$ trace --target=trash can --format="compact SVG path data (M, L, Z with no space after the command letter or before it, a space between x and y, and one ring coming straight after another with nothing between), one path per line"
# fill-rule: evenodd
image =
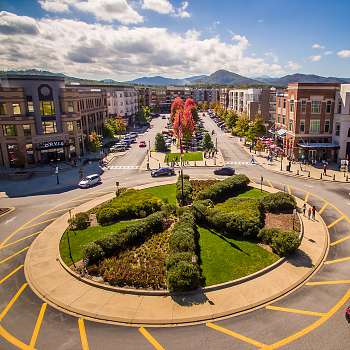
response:
M286 166L286 171L290 172L291 166L289 165Z

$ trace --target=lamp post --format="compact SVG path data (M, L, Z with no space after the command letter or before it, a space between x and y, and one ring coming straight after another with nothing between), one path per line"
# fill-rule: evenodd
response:
M75 269L76 267L76 266L72 257L71 247L70 242L69 234L70 230L68 228L67 233L67 239L68 243L69 255L74 267ZM72 210L69 210L70 222L72 218L71 211Z
M119 195L119 183L117 180L116 185L116 197L120 196Z
M57 164L55 169L56 179L56 183L58 186L59 182L59 168Z
M280 169L282 172L283 168L283 155L281 152L281 158Z
M297 212L296 209L293 209L293 219L292 223L293 229L294 231L295 225L295 217Z
M261 189L260 187L262 193L263 180L263 176L262 175L260 181L260 185Z

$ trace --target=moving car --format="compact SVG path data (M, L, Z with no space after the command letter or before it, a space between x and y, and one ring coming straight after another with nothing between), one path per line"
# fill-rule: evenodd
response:
M166 119L166 116L164 115L163 114L161 118L163 119Z
M80 181L78 185L81 188L88 188L97 184L101 182L101 179L99 174L93 174L87 176Z
M168 167L164 167L156 170L152 170L151 175L153 177L166 176L170 176L175 175L175 172L173 168Z
M141 148L146 147L146 142L144 141L140 141L139 144L140 149Z
M115 144L114 146L110 147L110 151L113 152L124 152L126 150L127 146L126 144Z
M234 168L228 166L224 166L224 167L214 170L214 174L217 175L230 176L235 174L235 169L232 169Z

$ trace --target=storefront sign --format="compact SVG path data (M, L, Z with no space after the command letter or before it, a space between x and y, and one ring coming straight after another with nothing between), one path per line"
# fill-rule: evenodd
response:
M59 148L64 147L64 141L62 140L58 140L60 141L51 141L43 142L38 145L38 149L42 150L47 149Z

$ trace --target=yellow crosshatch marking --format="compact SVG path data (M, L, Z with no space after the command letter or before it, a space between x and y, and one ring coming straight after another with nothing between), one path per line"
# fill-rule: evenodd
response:
M16 301L25 289L26 288L28 284L26 283L22 285L22 286L17 292L6 306L2 312L1 312L0 316L0 320L1 322L11 308Z
M304 200L307 204L310 194L310 192L307 192L305 196Z
M331 243L330 242L330 246L334 246L350 239L350 235L345 237L344 237L338 240Z
M349 261L350 261L350 257L343 257L345 258L341 258L332 260L325 261L324 264L327 265L338 263Z
M329 204L328 202L325 202L321 209L320 208L319 214L322 214Z
M51 218L37 223L35 223L29 226L26 226L22 229L27 229L32 228L36 226L38 226L42 224L43 224L56 220L56 218Z
M326 315L325 313L317 312L310 311L297 309L291 308L279 307L270 305L265 308L267 309L277 311L299 314L311 316L321 317Z
M46 303L43 303L37 319L37 320L32 336L29 346L34 349L36 342L41 326L46 309L47 305Z
M82 350L89 350L89 346L86 331L84 321L82 318L79 318L78 321L78 323L80 335L82 347Z
M312 286L329 285L348 284L350 284L350 280L336 280L332 281L323 281L307 282L306 285L308 286Z
M265 347L267 345L260 342L240 334L223 327L219 326L216 324L209 322L206 325L211 328L218 331L235 338L247 343L248 343L259 348Z
M23 252L29 249L29 247L30 246L26 247L17 252L6 258L0 261L0 264L2 264L10 260Z
M293 194L292 193L291 186L289 185L287 185L287 187L289 195Z
M0 284L4 283L5 281L18 271L22 268L23 268L24 265L20 265L11 272L0 280Z
M39 232L36 232L27 236L21 238L13 242L7 244L0 247L0 250L13 245L30 238L35 236L39 234L42 231L37 231Z
M140 327L139 330L139 331L148 341L156 350L165 350L165 348L149 333L144 327Z
M345 216L344 215L340 217L327 226L328 230L329 229L333 227L338 223L344 219L345 219Z

